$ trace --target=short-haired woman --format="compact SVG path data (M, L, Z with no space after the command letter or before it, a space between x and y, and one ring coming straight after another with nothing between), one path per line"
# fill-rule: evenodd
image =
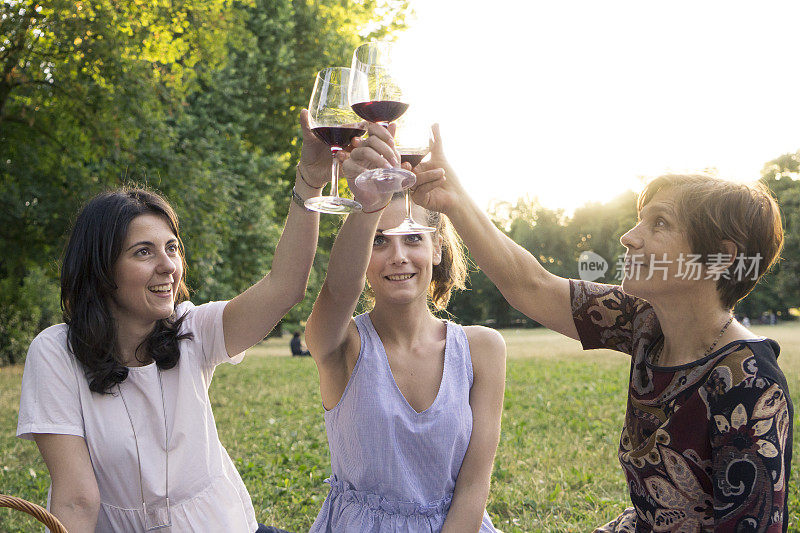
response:
M80 212L67 245L61 273L61 298L65 322L46 329L32 341L24 369L17 435L36 442L51 475L48 507L71 532L138 532L171 527L171 531L230 532L276 531L258 524L247 489L218 438L208 392L216 364L240 362L246 349L261 340L288 311L303 298L316 247L319 216L299 205L291 205L285 227L276 249L271 270L263 279L232 300L195 305L186 300L184 251L175 213L163 197L143 189L120 189L96 195ZM309 130L307 112L302 111L303 147L293 194L298 197L314 197L328 180L329 150Z
M779 344L751 332L732 317L732 307L751 290L778 257L784 238L778 206L766 189L703 176L663 176L652 181L639 196L637 224L620 238L626 249L626 273L621 287L560 278L547 272L533 255L501 233L469 196L444 157L438 128L434 128L435 143L431 160L419 166L419 183L414 201L448 215L480 267L515 308L547 327L582 342L584 349L609 348L631 355L627 410L619 446L619 459L625 473L633 506L597 532L694 531L787 531L788 518L787 484L790 472L793 410L785 378L777 363ZM446 180L430 179L430 168L445 168Z

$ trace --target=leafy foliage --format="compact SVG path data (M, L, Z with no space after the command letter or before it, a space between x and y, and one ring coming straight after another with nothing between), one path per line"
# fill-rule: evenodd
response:
M525 198L518 200L516 204L501 203L494 206L491 217L497 226L513 240L533 254L551 273L564 277L578 278L578 259L582 252L591 251L608 261L607 273L595 281L618 284L621 280L620 261L625 251L620 242L621 236L636 223L636 195L629 191L606 203L590 203L575 210L571 217L565 216L563 212L542 207L535 199ZM776 196L784 218L785 243L781 260L776 267L761 280L753 292L737 305L736 313L756 319L764 313L775 313L782 319L790 319L789 309L800 306L800 179L800 153L783 155L767 164L763 173L763 180ZM462 324L479 323L499 327L533 326L538 325L510 306L486 276L479 270L471 274L469 290L453 296L449 310Z
M800 305L800 152L783 155L767 163L762 171L762 181L774 194L781 209L784 227L784 245L780 260L769 274L762 279L752 293L738 305L736 310L755 318L772 311L782 318L788 317L789 309Z
M346 63L359 40L382 36L403 25L408 9L405 1L206 0L180 1L54 1L43 4L24 0L7 0L0 5L0 281L4 290L0 294L0 363L20 361L32 336L43 326L58 321L57 264L73 216L88 198L107 187L145 185L165 193L180 215L187 251L188 281L198 302L232 297L267 273L285 218L300 145L297 115L308 100L315 72L326 65ZM319 288L325 257L318 260L309 290ZM309 314L308 304L303 304L288 318L296 322ZM330 240L335 223L328 218L323 225L323 239ZM38 298L28 297L33 287L41 287Z
M187 279L197 301L230 298L267 273L288 207L288 199L301 144L296 117L309 98L315 72L326 65L346 65L358 41L384 37L404 25L409 12L406 0L272 0L118 1L7 0L0 4L0 313L0 364L22 360L31 337L44 326L58 321L58 261L72 218L83 201L106 187L143 184L165 193L180 214L189 267ZM553 274L575 277L578 254L591 249L609 262L609 272L599 281L616 282L616 260L622 250L618 237L635 222L634 196L629 192L608 203L583 206L569 218L528 198L494 207L492 217L510 237L537 256ZM765 165L763 179L777 195L785 216L786 238L782 262L737 309L754 317L767 310L784 314L800 300L798 269L800 210L799 154L787 154ZM509 306L488 279L478 271L471 276L470 291L453 297L450 311L464 323L526 325L530 320ZM308 292L315 295L323 280L327 254L340 219L322 216L320 245ZM303 322L314 298L307 298L285 318L292 324Z

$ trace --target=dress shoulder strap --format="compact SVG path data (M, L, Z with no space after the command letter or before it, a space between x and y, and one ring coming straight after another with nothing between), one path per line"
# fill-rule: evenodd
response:
M367 367L361 372L365 372L369 375L368 380L383 379L379 377L390 370L384 354L384 348L381 340L367 312L353 317L359 333L361 344L360 351L356 367Z
M354 319L361 341L361 346L359 358L366 352L374 351L376 347L376 343L380 344L380 340L367 312L356 316L355 315Z
M466 378L471 388L473 381L473 369L470 349L467 336L463 326L451 321L446 321L447 329L446 355L445 360L450 362L451 367L464 369Z

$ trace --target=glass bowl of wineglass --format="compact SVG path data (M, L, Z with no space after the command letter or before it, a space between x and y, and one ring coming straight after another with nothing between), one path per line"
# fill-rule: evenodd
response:
M362 136L366 131L359 117L350 106L349 97L350 69L343 67L331 67L318 71L309 105L309 120L312 131L318 138L330 147L332 157L331 180L331 189L329 195L310 198L304 202L307 208L324 213L344 214L361 209L361 205L354 200L340 196L338 191L339 177L339 161L336 154L350 144L353 138Z
M350 70L350 103L353 111L366 121L387 126L405 113L410 104L406 101L407 91L396 73L397 67L392 42L369 42L361 45L355 50ZM387 169L377 169L366 171L364 179L374 179L382 181L387 186L395 185L398 191L413 186L417 179L413 173L398 167Z
M430 153L429 139L430 135L429 128L422 126L422 122L408 115L398 122L396 134L396 147L401 157L401 163L409 163L413 169ZM405 191L405 218L398 227L382 230L385 235L398 235L428 233L436 232L436 228L417 223L412 216L412 202L410 192L407 187Z

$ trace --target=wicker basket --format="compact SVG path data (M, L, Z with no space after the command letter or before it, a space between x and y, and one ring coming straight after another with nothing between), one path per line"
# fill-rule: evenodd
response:
M68 533L67 530L59 520L52 514L44 508L21 498L0 494L0 507L7 507L24 512L32 516L49 528L52 533Z

